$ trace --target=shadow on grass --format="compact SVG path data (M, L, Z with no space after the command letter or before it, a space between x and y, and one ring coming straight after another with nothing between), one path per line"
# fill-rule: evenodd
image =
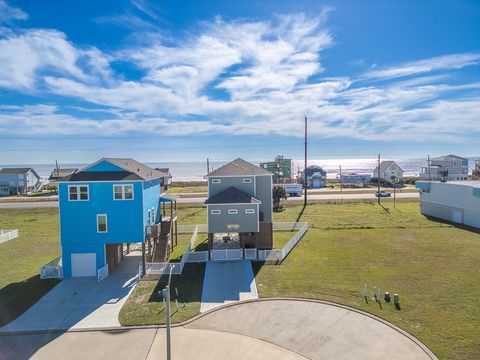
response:
M305 204L304 204L301 209L301 211L300 211L298 216L297 217L296 222L299 222L301 219L305 210L307 205Z
M9 284L0 290L0 327L12 321L23 313L34 304L57 284L58 284L60 280L52 279L40 280L39 274L23 281Z
M203 284L206 263L192 263L190 264L185 264L184 268L181 275L172 275L171 282L171 296L172 300L178 300L178 302L183 303L200 302L202 294ZM168 282L168 274L161 276L152 293L149 298L148 302L163 302L163 298L162 291L166 286Z
M425 215L426 218L431 221L434 222L441 224L450 225L453 227L471 232L475 233L480 234L480 229L468 225L456 223L451 221L446 220Z

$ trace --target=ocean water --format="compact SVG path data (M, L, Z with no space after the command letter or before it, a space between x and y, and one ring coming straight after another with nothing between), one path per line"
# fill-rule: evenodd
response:
M309 159L308 165L317 165L323 167L327 172L327 178L333 179L336 178L340 170L340 166L343 173L354 172L364 174L371 174L378 163L376 158L339 158L337 159ZM169 168L174 181L198 181L203 179L207 172L207 167L206 162L161 162L157 163L145 163L152 167ZM385 158L384 160L394 160L404 171L404 176L408 177L413 176L418 176L422 167L427 165L427 158L419 158L397 159ZM42 180L47 180L56 164L28 164L6 165L0 167L32 167L41 176ZM297 171L303 170L303 159L296 159L294 162L294 171L291 172L297 175ZM82 168L88 164L59 164L60 167L67 168ZM210 162L210 167L217 168L227 162ZM475 158L469 158L469 166L471 171L475 163L475 159L480 159L480 156ZM258 165L260 161L250 161Z

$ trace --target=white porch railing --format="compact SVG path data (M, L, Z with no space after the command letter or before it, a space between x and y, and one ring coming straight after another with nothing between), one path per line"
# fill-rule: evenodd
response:
M6 230L0 229L0 243L2 243L13 239L18 237L19 235L19 233L18 229L12 230Z
M108 264L104 264L106 265L97 270L97 281L99 282L108 277L109 273Z
M211 260L216 261L242 260L243 258L243 253L242 249L222 249L218 250L210 250Z
M47 264L41 267L40 272L40 278L43 279L52 279L54 278L58 279L63 278L62 258L58 257Z
M174 274L177 275L182 273L184 265L187 261L188 256L187 254L191 253L193 246L198 234L199 230L198 230L200 226L196 225L193 231L192 236L186 250L182 257L181 261L179 263L161 262L150 262L145 263L146 271L146 275L156 275L169 274L171 269L173 275Z
M257 249L232 249L210 250L210 260L217 261L242 260L244 258L246 260L279 262L283 260L301 239L308 229L308 223L289 222L283 223L273 223L273 229L277 231L291 231L298 230L288 243L281 249L258 250L258 257L257 254ZM182 273L185 263L206 262L209 260L209 251L200 251L196 252L192 251L196 239L199 232L206 232L206 224L201 225L183 225L181 231L187 233L193 232L191 239L179 263L160 262L156 263L146 263L146 275L157 275L168 274L172 268L172 274L178 275ZM141 264L138 272L141 274Z

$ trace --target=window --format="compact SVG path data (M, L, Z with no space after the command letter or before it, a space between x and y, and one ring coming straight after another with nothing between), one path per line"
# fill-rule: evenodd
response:
M229 209L228 212L228 214L237 214L238 212L238 210L236 209Z
M113 186L114 194L114 200L132 200L133 198L133 185L115 185Z
M245 213L248 214L254 214L255 212L255 210L253 209L245 209Z
M250 178L244 178L243 181L243 183L251 183L252 181L252 179Z
M151 225L151 211L149 208L147 211L147 225Z
M151 218L150 216L150 223L151 225L155 224L155 210L156 209L152 208L150 214Z
M220 214L222 212L219 210L211 210L211 214L215 214L213 215L217 214Z
M221 183L221 180L219 179L212 179L212 184L217 184Z
M89 199L89 187L86 185L82 185L80 186L69 186L69 201L88 201Z
M105 214L97 214L97 232L100 233L106 233L107 231L107 215Z

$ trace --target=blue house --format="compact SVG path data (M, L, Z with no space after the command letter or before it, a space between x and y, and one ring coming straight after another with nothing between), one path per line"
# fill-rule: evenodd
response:
M103 158L60 180L59 185L60 235L62 250L63 278L91 276L97 276L97 272L107 266L110 272L122 259L124 244L142 243L142 254L143 264L147 261L166 261L173 246L174 223L176 228L176 219L173 200L161 197L160 188L160 179L164 174L132 159L126 158ZM167 216L165 203L169 203L171 216Z

